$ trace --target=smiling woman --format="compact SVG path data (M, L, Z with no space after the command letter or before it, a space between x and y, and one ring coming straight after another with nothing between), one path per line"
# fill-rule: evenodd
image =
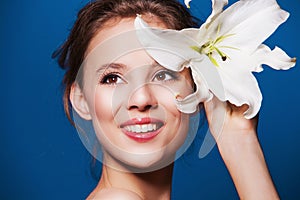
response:
M138 43L132 18L123 18L115 26L101 30L97 34L91 41L88 48L92 50L86 58L82 67L83 79L83 84L82 88L73 85L70 96L73 107L78 114L88 120L92 120L96 134L102 145L105 152L103 161L105 164L123 171L128 171L123 165L119 166L113 159L106 158L109 155L131 167L136 167L136 171L153 171L154 168L162 168L162 163L169 162L174 160L174 155L166 153L173 146L172 154L174 154L182 142L185 134L175 137L177 132L186 133L187 130L188 118L179 112L174 103L175 92L185 96L193 92L192 81L188 69L181 72L175 72L164 68L156 63L145 51ZM123 37L128 39L126 42L122 42L122 48L108 52L106 46L114 46L120 43L117 41L123 41ZM162 23L152 16L152 24ZM167 144L170 144L166 149Z
M174 0L118 0L114 1L99 0L90 3L81 10L67 41L56 54L60 65L67 70L64 79L65 86L64 103L67 115L73 124L70 109L73 109L75 125L88 141L95 138L100 144L103 155L98 158L92 145L86 148L103 163L102 174L98 185L87 199L160 199L171 199L171 193L173 165L174 160L179 157L190 144L196 132L190 126L194 116L199 114L200 104L204 106L210 129L215 139L222 157L231 175L241 199L278 199L278 195L270 177L256 133L258 109L251 111L253 105L245 101L236 103L233 98L227 96L230 89L223 75L217 69L223 66L218 64L235 58L227 46L215 46L233 34L224 31L218 24L226 24L231 18L227 16L236 17L237 10L222 15L222 9L226 1L218 0L213 1L213 14L201 29L187 29L196 25L186 8ZM93 137L78 124L77 117L92 123ZM271 7L275 6L278 12L272 14L276 17L282 13L275 1L269 1ZM241 1L240 5L245 9L252 6L254 1ZM202 34L201 30L213 26L211 33ZM244 57L240 61L248 64L249 59ZM236 98L245 94L233 93L232 96ZM290 59L288 63L289 68L295 63ZM207 43L207 39L214 38L218 38L212 42ZM274 23L267 18L265 24ZM237 74L241 76L246 75L237 70ZM198 38L193 38L195 31ZM219 20L215 24L213 20ZM240 54L245 55L243 50ZM222 36L218 37L219 32Z

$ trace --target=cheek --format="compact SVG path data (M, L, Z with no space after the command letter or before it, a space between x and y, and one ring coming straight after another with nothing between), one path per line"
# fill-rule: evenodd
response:
M175 98L177 93L181 92L181 90L174 90L171 88L163 87L159 86L157 87L153 87L153 88L152 92L155 97L157 101L158 105L164 114L167 120L176 120L181 117L180 116L181 114L177 108L176 104L175 103Z
M94 114L98 122L106 121L110 121L113 120L112 107L112 100L113 94L112 90L105 88L97 88L95 91L94 100L94 104L95 112Z

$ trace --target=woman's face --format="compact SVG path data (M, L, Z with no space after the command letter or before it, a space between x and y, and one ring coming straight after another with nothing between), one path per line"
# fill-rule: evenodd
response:
M112 167L124 170L137 170L137 172L151 171L164 167L174 161L174 156L176 151L183 143L188 132L189 116L178 111L175 102L175 96L185 97L193 92L192 82L190 73L186 68L181 72L175 72L165 69L153 60L140 45L136 37L134 27L134 19L129 18L118 20L110 20L97 34L92 40L86 53L86 59L83 65L83 92L86 106L93 124L96 134L103 148L104 156L103 162ZM144 19L152 26L163 28L167 28L158 18L152 17Z

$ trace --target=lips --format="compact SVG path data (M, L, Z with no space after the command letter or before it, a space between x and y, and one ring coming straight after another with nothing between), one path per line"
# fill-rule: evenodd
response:
M164 123L163 121L152 118L138 118L140 119L135 118L128 121L122 124L120 127L125 134L126 135L130 138L138 142L146 142L151 140L160 133Z

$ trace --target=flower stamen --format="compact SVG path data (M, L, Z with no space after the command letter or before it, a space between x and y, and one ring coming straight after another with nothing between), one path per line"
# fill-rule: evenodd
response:
M227 38L236 35L234 34L230 34L219 36L218 36L220 29L221 26L219 24L217 30L217 35L216 39L211 39L200 47L198 46L191 46L191 48L201 54L203 54L207 55L213 64L218 67L219 65L217 62L215 58L213 58L213 53L216 52L221 57L222 61L226 61L229 57L224 52L219 49L221 48L225 48L236 49L237 51L237 48L226 46L218 46L218 44L225 40Z

